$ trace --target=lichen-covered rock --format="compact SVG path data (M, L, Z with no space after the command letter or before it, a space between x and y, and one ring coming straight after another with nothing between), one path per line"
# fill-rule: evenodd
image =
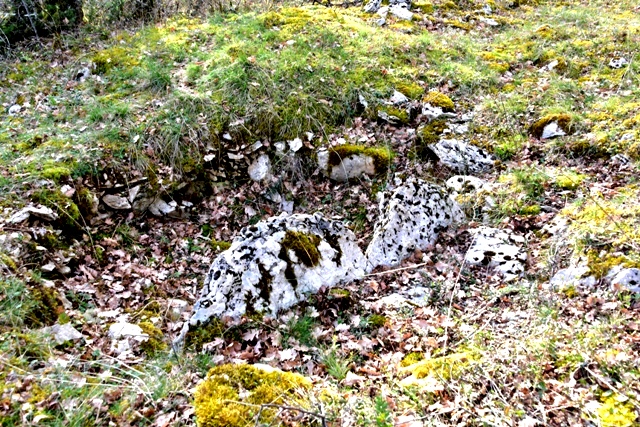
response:
M317 155L319 168L331 179L337 181L344 182L350 179L356 179L365 175L374 176L385 171L388 167L392 158L392 153L388 148L384 147L369 148L364 146L354 145L341 145L327 150L323 149L319 150Z
M480 173L488 171L493 167L496 160L496 158L481 148L457 139L442 139L435 144L429 145L429 147L442 163L451 169L459 173Z
M319 213L312 215L298 214L273 217L243 229L233 241L230 248L219 255L214 261L205 280L200 296L194 307L193 314L173 346L179 348L190 329L207 323L213 318L231 317L237 318L248 312L265 312L273 315L305 299L310 294L316 293L321 287L331 287L361 278L364 273L364 257L356 242L355 235L340 222L326 219Z
M461 175L457 175L452 177L446 181L446 187L458 193L472 192L481 190L486 184L482 179L472 176Z
M248 174L250 178L254 181L261 181L265 179L270 175L271 171L271 163L268 155L262 153L248 168Z
M633 292L640 292L640 269L636 268L614 268L606 277L613 289L617 290L622 289L626 289Z
M366 251L365 255L367 259L367 272L378 266L394 266L409 256L417 249L423 249L434 243L439 233L450 225L462 220L464 216L457 203L439 186L419 179L410 178L400 185L391 194L383 194L380 203L380 210L379 219L375 226L373 238Z
M488 227L482 226L478 228L469 230L474 237L472 244L465 256L465 261L470 264L492 267L501 272L507 280L514 279L524 272L524 264L527 258L527 254L523 247L524 242L524 238L512 232Z

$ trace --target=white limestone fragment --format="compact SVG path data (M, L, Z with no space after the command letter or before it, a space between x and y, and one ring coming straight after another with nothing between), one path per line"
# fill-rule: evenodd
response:
M616 69L618 69L628 65L629 63L627 59L623 57L620 57L612 59L609 63L609 67Z
M408 97L396 90L394 90L394 92L389 101L390 102L395 105L400 105L405 103L409 101Z
M554 275L550 280L547 286L554 289L560 289L572 286L589 287L595 285L596 280L595 277L587 275L590 271L589 267L585 266L574 266L565 268L558 271Z
M461 193L471 191L478 191L482 189L486 185L485 181L479 178L472 176L461 175L457 175L450 178L446 181L446 187L458 193Z
M389 8L389 13L395 16L400 19L410 21L413 19L413 13L407 9L407 8L400 5L394 5Z
M262 153L248 168L248 173L250 178L254 181L261 181L265 179L270 175L271 169L271 163L268 155Z
M328 150L324 149L320 149L317 154L318 165L322 171L334 181L345 182L351 179L356 179L365 175L374 176L381 171L376 169L376 163L374 157L368 154L366 150L360 153L348 154L344 158L340 158L338 152L332 153ZM332 155L339 158L332 160Z
M11 216L8 221L10 223L15 224L23 222L29 218L32 215L47 221L53 221L57 219L58 215L51 209L47 207L42 206L38 207L33 206L29 206L22 209Z
M524 238L509 231L502 230L489 227L482 226L475 229L468 230L474 237L473 243L465 255L465 261L470 264L475 265L482 265L494 268L505 276L505 279L510 280L520 276L524 271L524 264L527 258L526 252L523 248L524 242Z
M176 208L163 200L159 198L151 203L148 207L148 210L155 216L164 216L172 214Z
M619 267L614 269L607 275L606 279L610 282L612 289L617 290L621 289L626 289L633 292L640 292L640 269L636 268L623 268Z
M566 132L560 127L556 121L554 121L547 124L543 129L542 134L540 139L544 140L545 139L549 139L566 135Z
M409 256L417 249L424 249L435 242L440 231L455 223L462 221L464 216L458 204L439 186L419 179L409 178L391 193L382 195L379 210L379 219L375 226L373 237L365 253L367 260L367 273L378 266L392 266L396 265Z
M44 328L44 332L49 333L52 335L58 345L64 344L66 342L71 341L75 341L84 338L82 334L78 331L70 324L66 323L67 324L55 324L50 327Z
M109 207L113 209L120 210L131 209L131 205L127 199L127 198L116 195L108 194L103 197L103 202Z

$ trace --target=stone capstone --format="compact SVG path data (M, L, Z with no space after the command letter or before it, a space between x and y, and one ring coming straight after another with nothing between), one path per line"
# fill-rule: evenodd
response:
M451 169L459 173L481 173L490 170L494 165L496 159L491 155L481 148L470 144L461 140L453 139L441 139L438 143L429 145L429 147L442 163Z
M474 236L472 244L465 256L465 260L468 264L492 267L503 274L507 280L514 279L524 272L524 264L527 258L526 252L522 247L525 241L523 237L512 232L488 227L482 226L475 229L470 229L469 232Z
M457 202L450 197L442 188L434 184L419 179L409 178L392 192L383 194L380 201L379 210L379 219L375 225L373 237L365 253L367 261L367 273L378 266L392 266L396 265L409 256L417 249L424 249L435 242L439 233L450 225L462 221L464 216Z
M308 295L316 293L323 287L331 287L361 278L364 274L364 257L356 242L355 235L339 221L326 219L319 213L312 215L302 214L282 215L265 220L243 229L233 241L230 248L219 255L214 261L205 279L202 291L194 307L193 313L174 343L174 348L180 348L189 330L208 323L214 317L220 318L225 317L237 318L248 312L265 312L273 315L306 299Z

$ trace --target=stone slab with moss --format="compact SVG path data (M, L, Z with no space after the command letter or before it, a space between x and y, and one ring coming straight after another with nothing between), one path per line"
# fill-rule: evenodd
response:
M457 203L439 186L419 179L409 178L403 182L400 178L394 191L382 195L379 207L379 219L375 225L373 237L365 253L367 260L367 272L378 266L394 266L409 256L417 249L423 249L434 243L440 231L455 223L462 221L464 216Z
M319 150L318 155L318 165L331 180L345 182L351 179L356 179L360 178L364 175L375 176L387 170L393 157L393 153L386 147L378 147L370 148L358 145L342 145L325 150Z
M364 257L356 242L356 236L340 222L326 219L319 213L312 215L303 214L283 215L270 218L243 229L233 241L230 248L219 255L214 261L205 280L204 285L191 317L174 343L176 349L181 348L189 331L204 326L213 319L225 317L237 318L248 313L268 313L273 315L296 304L323 287L331 287L361 278L364 273Z

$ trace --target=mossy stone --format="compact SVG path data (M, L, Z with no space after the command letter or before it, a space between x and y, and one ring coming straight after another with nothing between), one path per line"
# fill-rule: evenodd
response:
M556 122L559 127L567 134L571 134L571 116L567 114L550 114L541 118L531 125L529 129L529 134L538 139L542 136L544 129L547 125L551 123Z
M403 94L411 99L418 99L424 94L425 90L423 87L416 83L408 82L402 82L397 84L396 85L396 90Z
M375 172L377 174L383 173L389 166L393 158L393 153L388 147L369 147L358 145L345 144L345 145L336 146L329 149L329 158L328 163L329 167L339 166L343 160L351 156L358 155L363 155L369 157L373 160Z
M319 236L309 233L299 231L287 230L281 244L284 249L293 251L297 258L307 267L314 267L318 265L321 258L321 255L318 249L321 240Z
M431 91L423 97L423 102L432 105L432 106L441 108L445 112L453 112L455 108L455 104L453 102L448 96L441 93L437 91Z
M391 118L396 120L398 124L408 124L410 120L409 114L406 110L387 105L382 106L378 107L378 111L384 113Z
M141 343L140 347L144 352L147 356L152 357L156 355L161 352L166 351L168 347L167 343L163 341L163 334L161 330L150 321L144 321L137 324L142 330L145 333L150 337L147 340Z

